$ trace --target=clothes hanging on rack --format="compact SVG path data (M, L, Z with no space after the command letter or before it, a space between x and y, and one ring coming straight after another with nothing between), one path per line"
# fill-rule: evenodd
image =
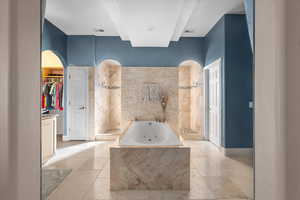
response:
M59 82L45 82L42 89L43 89L42 98L42 108L45 109L52 110L54 109L59 110L63 110L63 83Z
M56 82L54 82L51 86L49 94L51 95L51 99L52 99L51 103L51 107L55 108L56 106Z
M52 105L52 96L50 94L51 87L53 83L51 82L46 83L48 82L46 82L43 86L43 97L45 100L45 102L44 107L41 108L45 108L51 110L52 108L51 103Z

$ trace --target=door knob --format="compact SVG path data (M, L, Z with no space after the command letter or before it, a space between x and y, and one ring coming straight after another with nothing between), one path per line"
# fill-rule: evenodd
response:
M78 109L83 110L87 107L83 106Z

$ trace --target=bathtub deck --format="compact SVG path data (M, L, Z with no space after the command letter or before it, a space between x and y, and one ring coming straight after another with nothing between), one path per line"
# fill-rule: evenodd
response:
M110 189L113 190L176 190L190 190L190 147L179 146L151 147L122 147L116 146L110 148Z

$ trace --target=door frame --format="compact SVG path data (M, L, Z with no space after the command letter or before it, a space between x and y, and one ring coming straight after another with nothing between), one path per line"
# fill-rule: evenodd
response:
M215 144L219 147L221 147L222 143L222 122L223 118L222 111L223 102L222 99L223 95L222 88L223 88L222 81L222 58L219 58L203 68L203 78L204 88L203 86L204 93L203 97L204 105L204 136L206 140L210 141L209 126L209 98L209 69L213 66L217 64L218 64L219 72L219 103L220 103L218 111L219 115L219 140L218 144Z
M19 198L35 200L40 200L40 184L41 180L40 149L40 87L36 87L40 82L40 38L41 34L40 19L40 1L35 0L23 1L18 1L18 7L10 8L11 4L16 5L17 1L3 0L0 8L1 28L0 35L4 45L0 49L0 54L2 59L1 72L2 77L0 86L3 96L0 100L1 113L0 111L0 125L1 135L0 156L1 170L3 177L0 181L8 180L4 185L2 195L4 199L14 200ZM300 1L267 1L255 1L255 47L254 51L255 59L255 80L254 84L255 94L255 144L255 200L269 199L278 200L287 199L286 185L293 186L289 188L289 198L297 198L292 181L298 178L297 174L298 170L295 166L294 153L288 162L292 168L286 174L286 153L292 152L297 146L298 138L286 131L286 127L293 125L293 122L286 121L284 117L277 113L285 113L285 98L294 99L291 93L286 94L286 88L293 90L299 80L290 75L295 73L297 61L292 58L298 54L285 54L286 49L291 52L297 43L287 43L285 33L294 33L289 35L289 40L296 40L297 36L293 24L300 15L296 8ZM285 114L289 117L291 112L299 108L299 104L295 102L288 102L293 109ZM287 136L292 142L287 146L285 141ZM17 40L9 39L12 34ZM21 168L15 163L23 163ZM21 142L9 143L9 141L23 141ZM9 29L7 24L14 24ZM287 77L290 82L285 85ZM16 28L27 31L16 31ZM17 54L11 53L18 50ZM23 162L26 156L27 162ZM287 69L289 73L285 73Z
M65 141L76 140L89 140L89 133L88 129L89 125L89 85L89 68L87 67L81 67L71 66L73 67L68 67L66 68L67 74L66 72L67 76L65 79L65 82L67 87L66 94L67 94L65 99L66 101L66 130L65 128L66 135L63 136L63 140ZM70 111L71 111L69 102L69 98L70 88L69 90L70 84L68 83L69 81L70 75L70 71L75 69L76 70L84 70L86 73L86 96L86 106L87 104L86 113L86 133L84 137L76 138L71 137L69 134L70 126L70 121L69 123L70 117Z

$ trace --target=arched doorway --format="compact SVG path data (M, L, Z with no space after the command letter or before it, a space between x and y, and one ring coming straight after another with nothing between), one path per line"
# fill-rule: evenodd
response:
M179 129L181 134L183 138L188 139L203 139L204 133L203 135L204 121L203 117L204 115L203 88L203 69L201 65L197 62L192 60L188 60L181 63L178 68L179 90L178 96L179 106Z
M63 92L64 76L64 66L62 61L52 50L46 50L42 52L41 66L42 68L42 87L43 91L42 96L42 109L48 112L58 114L57 121L57 135L63 135L63 112L64 108L63 101L64 96ZM50 93L46 89L50 89L52 88L55 87L55 92ZM50 88L46 88L46 86L49 87Z
M57 141L61 141L64 133L64 82L64 66L62 61L54 52L49 50L42 51L41 64L41 85L42 89L41 98L41 105L42 119L41 126L42 132L41 136L42 144L42 159L43 163L45 162L54 155L56 150L56 146L58 145Z
M96 69L95 76L95 123L96 139L106 140L113 139L120 134L121 126L121 65L118 61L112 60L103 60L100 64Z

